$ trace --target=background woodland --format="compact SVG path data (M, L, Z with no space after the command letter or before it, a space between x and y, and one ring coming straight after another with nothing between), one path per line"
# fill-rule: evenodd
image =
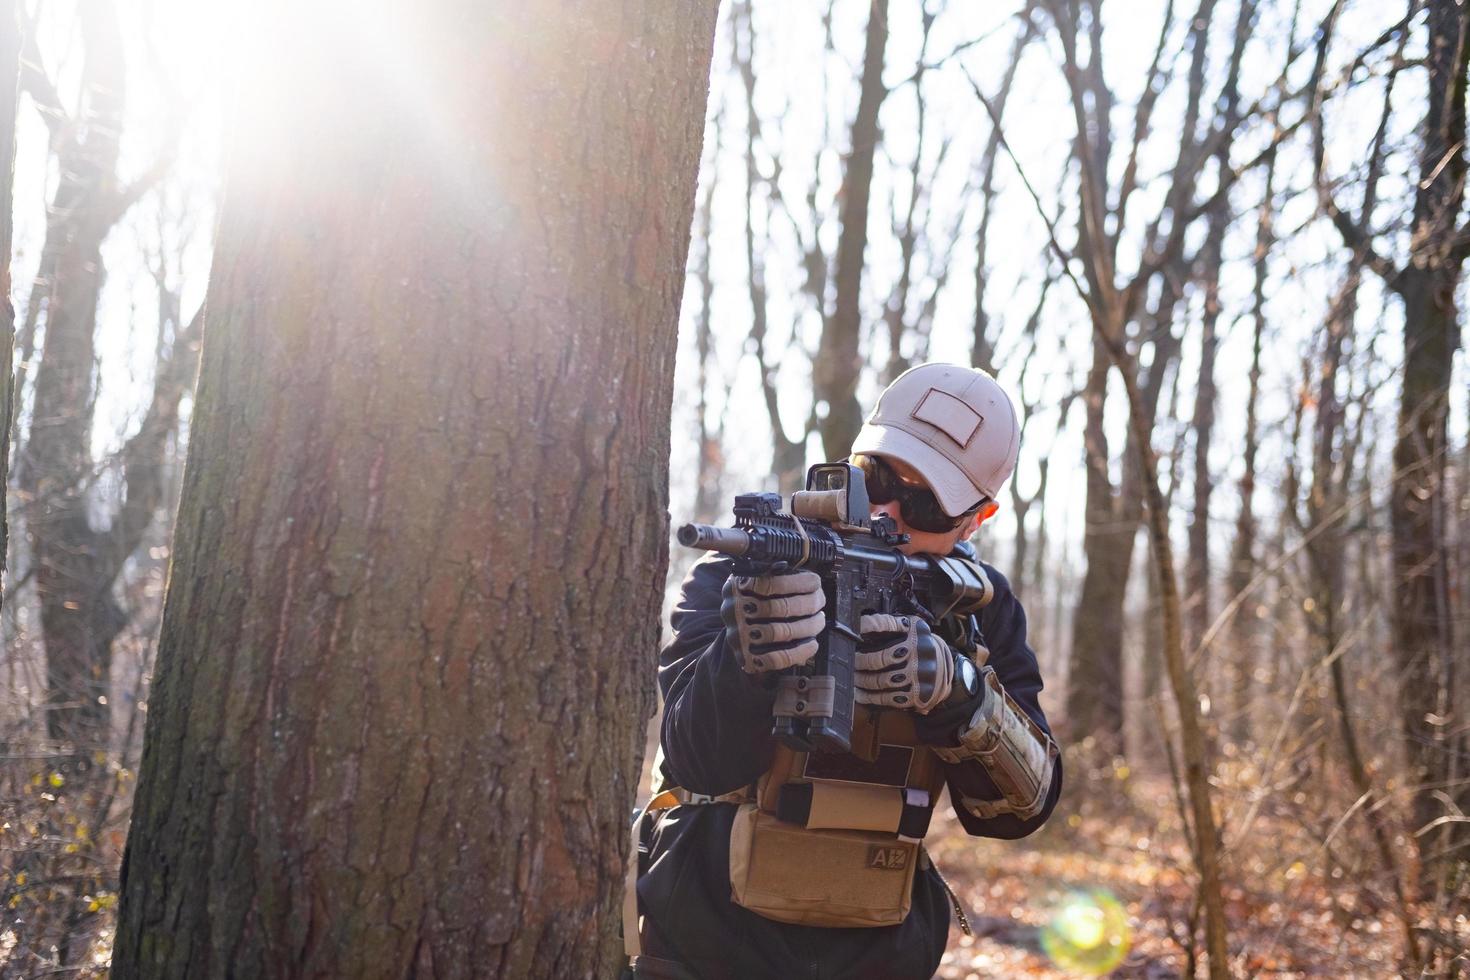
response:
M918 0L724 0L718 12L674 372L668 507L675 520L725 521L735 492L798 488L808 464L842 456L879 389L912 364L937 358L989 369L1012 391L1023 418L1022 456L1001 511L976 542L1022 598L1047 687L1042 701L1067 751L1064 801L1046 830L1027 843L971 845L952 825L934 851L977 916L979 938L954 936L944 976L1045 974L1060 968L1038 945L1047 905L1069 889L1107 889L1125 904L1135 937L1121 976L1470 976L1470 381L1462 339L1469 15L1452 0L1022 0L994 5ZM0 79L17 78L16 99L0 97L0 137L16 140L3 230L14 339L8 445L6 576L0 631L0 974L99 976L108 964L194 400L230 104L208 52L225 32L160 1L0 4ZM676 586L694 556L674 546L625 566L628 577ZM628 117L688 110L688 98L656 88ZM526 137L560 174L574 172L558 141Z

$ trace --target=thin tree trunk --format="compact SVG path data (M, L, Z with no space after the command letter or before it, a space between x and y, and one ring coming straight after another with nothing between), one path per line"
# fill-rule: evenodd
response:
M29 497L26 530L31 543L47 663L47 728L50 738L70 744L76 766L85 768L96 751L107 749L110 726L107 699L113 642L130 618L112 595L115 580L162 503L162 442L177 423L178 402L193 380L193 338L181 336L160 364L149 408L139 430L122 451L125 498L105 530L95 530L87 492L97 467L90 450L96 398L96 319L105 273L101 248L109 233L159 174L154 172L123 188L117 176L126 79L121 23L112 4L87 0L78 6L85 57L82 67L82 101L75 120L63 117L60 104L47 104L60 179L49 209L42 267L27 315L27 344L32 340L43 299L45 336L35 382L29 433L17 463L18 481ZM28 89L45 105L56 94L37 65L26 65Z
M981 216L976 238L974 285L974 315L971 355L971 365L993 374L994 337L990 334L990 319L986 304L986 293L989 280L988 248L990 227L996 194L995 175L1002 133L1001 124L1025 47L1035 35L1035 22L1032 16L1032 6L1029 1L1019 15L1023 23L1012 45L1007 65L993 100L993 109L996 117L979 160Z
M1227 580L1231 595L1241 595L1247 590L1254 575L1256 528L1254 505L1257 457L1259 446L1258 412L1262 367L1261 363L1265 324L1265 297L1270 255L1274 242L1276 155L1272 149L1266 162L1265 188L1258 221L1252 301L1252 354L1247 396L1242 473L1239 483L1240 500ZM1232 623L1234 653L1230 660L1230 681L1233 724L1230 731L1237 742L1252 737L1251 697L1259 623L1249 608L1237 614Z
M1228 193L1217 198L1206 217L1207 229L1199 260L1204 300L1200 346L1200 361L1193 418L1195 438L1193 464L1194 503L1189 532L1185 580L1189 603L1187 649L1196 650L1212 619L1211 589L1213 582L1209 532L1210 506L1214 485L1209 458L1213 435L1216 397L1215 366L1218 343L1217 332L1221 310L1220 283L1225 237L1232 218ZM1245 46L1252 33L1255 0L1242 0L1238 8L1232 52L1221 96L1223 104L1220 126L1231 131L1239 124L1240 112L1239 74ZM1222 179L1230 166L1230 141L1223 141L1215 153L1215 169Z
M851 129L851 143L846 162L840 211L841 228L836 259L834 310L823 331L819 349L813 365L813 386L816 399L827 408L817 423L827 460L841 459L846 455L862 424L862 409L856 394L861 370L862 294L868 220L875 151L880 138L879 111L887 92L882 79L888 32L888 0L873 0L869 15L858 106Z
M728 389L722 402L720 420L713 422L709 395L713 382L710 374L718 372L718 358L715 350L713 326L714 280L712 270L714 189L718 186L718 146L709 157L709 169L696 212L695 223L698 245L697 258L692 264L691 277L698 292L700 305L695 324L698 393L696 402L697 452L693 514L697 522L715 521L725 507L720 485L724 471L723 448L724 414L728 409Z
M716 14L714 3L463 4L438 1L361 9L350 33L330 11L276 1L250 9L257 72L236 112L236 143L209 291L207 339L123 883L113 976L426 976L500 978L607 976L652 686L664 563L673 361ZM343 37L391 37L393 57L350 44Z
M1134 373L1136 369L1124 353L1110 347L1110 354L1122 380L1129 407L1129 419L1144 485L1147 524L1161 603L1164 657L1179 720L1182 754L1193 828L1192 847L1200 876L1199 893L1204 910L1209 972L1212 980L1226 980L1229 976L1228 942L1219 852L1219 839L1208 778L1212 768L1201 723L1199 699L1195 679L1184 653L1180 600L1167 519L1167 507L1158 484L1157 460L1149 440L1149 425Z
M745 147L746 203L744 236L748 294L751 307L750 335L760 375L761 390L771 432L772 446L771 472L775 476L779 492L785 495L804 486L806 431L794 439L788 436L781 414L774 359L767 350L768 298L764 275L765 242L756 238L755 214L760 181L756 157L756 145L760 130L760 120L755 107L756 78L754 69L756 35L751 1L733 4L730 25L733 57L745 89Z
M13 193L15 150L15 128L18 104L18 86L21 47L16 0L5 0L0 6L0 609L3 605L7 584L3 576L8 548L9 529L6 502L11 442L11 422L14 411L14 361L15 317L12 296L11 258L13 238Z
M47 728L51 738L74 743L79 759L105 746L108 713L105 700L111 642L126 620L111 594L111 580L100 582L95 566L100 559L98 535L91 528L85 491L93 465L90 439L94 416L95 322L103 275L101 244L115 221L114 189L123 116L125 75L120 22L111 5L93 1L79 6L84 44L82 123L59 152L61 179L49 210L46 250L54 256L54 270L47 294L44 344L36 373L34 407L20 478L32 502L26 526L32 547L47 659Z

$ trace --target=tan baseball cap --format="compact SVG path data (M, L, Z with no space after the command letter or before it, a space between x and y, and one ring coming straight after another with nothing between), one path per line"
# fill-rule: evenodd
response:
M927 482L947 514L957 517L985 497L994 499L1015 468L1021 432L1011 400L995 379L984 371L952 364L926 363L906 371L885 389L850 449L854 453L875 454L896 459L912 466Z

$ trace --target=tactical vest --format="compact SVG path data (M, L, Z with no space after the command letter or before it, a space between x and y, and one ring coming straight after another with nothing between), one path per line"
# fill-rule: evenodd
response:
M800 752L778 745L771 768L758 780L754 799L740 803L730 836L730 875L734 902L769 919L812 926L871 927L899 924L909 914L915 873L925 858L921 845L945 777L938 758L915 737L912 715L901 711L862 709L854 716L853 753L836 755Z
M860 706L855 710L850 754L806 753L777 744L771 766L751 788L711 797L663 784L636 820L624 899L624 941L630 959L638 956L640 944L635 880L640 873L644 817L681 805L732 803L738 807L730 832L729 865L733 902L769 919L801 925L850 928L896 925L908 917L916 872L933 866L921 844L946 779L942 764L931 748L918 741L911 712ZM944 617L936 630L950 645L982 666L988 658L974 615ZM962 931L972 933L962 904L936 868Z

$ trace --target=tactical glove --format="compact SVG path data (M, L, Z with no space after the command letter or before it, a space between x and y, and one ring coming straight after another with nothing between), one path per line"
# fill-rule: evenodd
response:
M862 703L913 710L925 715L949 696L955 669L955 655L943 640L933 634L928 623L918 616L908 615L868 614L860 619L861 641L855 663L855 701Z
M800 570L793 573L755 577L731 576L724 583L721 613L726 629L726 643L746 673L759 674L804 664L814 656L818 648L817 637L825 626L825 598L820 577L815 572Z

